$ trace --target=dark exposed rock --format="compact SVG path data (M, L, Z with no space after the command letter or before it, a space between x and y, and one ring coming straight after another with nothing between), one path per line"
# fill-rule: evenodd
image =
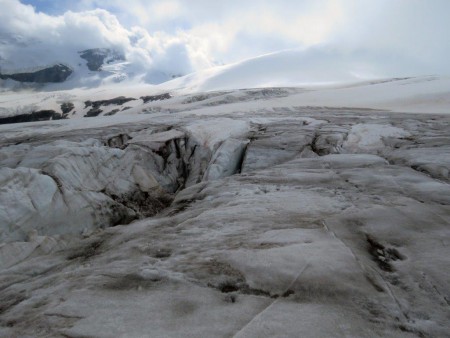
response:
M57 65L36 71L36 72L21 73L11 74L0 74L0 78L4 80L9 79L21 82L42 83L58 83L63 82L71 75L73 71L68 67L62 64L57 64Z
M22 114L0 118L0 124L20 123L25 122L47 121L48 120L58 120L66 118L59 113L52 110L42 110L26 114Z
M218 284L220 285L208 284L209 288L210 287L218 289L221 293L236 293L238 292L243 294L267 297L274 299L278 298L280 295L276 294L272 294L264 290L252 288L244 281L240 280L225 280ZM285 298L294 293L291 289L282 294L282 296Z
M191 95L186 98L183 102L183 104L187 104L204 101L215 97L225 95L231 93L229 92L214 92L212 93L208 93L195 95Z
M265 88L261 89L255 89L245 90L245 93L250 96L261 98L283 97L285 97L289 95L290 91L286 89L282 88Z
M115 277L111 276L112 280L101 286L108 290L120 291L131 290L140 288L147 289L154 287L156 284L162 280L159 276L153 276L149 278L146 278L140 275L135 273L131 273L123 276L119 276Z
M110 116L115 115L118 111L119 113L119 109L115 109L109 112L104 114L104 116Z
M135 100L134 98L127 98L123 96L122 96L107 100L91 101L89 100L85 102L85 108L92 106L94 108L99 108L100 106L117 105L121 105L127 102Z
M205 94L201 94L194 96L189 97L182 103L187 104L195 102L207 101L204 106L216 106L224 104L229 104L239 102L246 102L255 100L264 99L278 98L285 97L295 92L297 90L290 88L265 88L263 89L256 89L240 90L239 95L235 95L235 94L228 91L209 93Z
M367 242L369 246L368 247L369 252L374 260L383 271L389 272L393 272L394 268L391 263L393 261L404 260L404 256L395 248L387 248L370 235L366 235Z
M71 102L65 102L61 104L61 110L64 116L65 115L66 115L72 111L75 107L73 103Z
M124 61L125 59L124 55L119 52L115 50L104 48L97 48L93 49L90 49L79 52L81 58L87 61L87 66L89 70L94 71L100 71L102 66L106 63L106 64L111 63L115 61Z
M139 98L142 99L144 103L156 101L166 100L171 98L172 96L169 94L171 93L164 93L164 94L148 96L143 96Z
M86 260L98 254L103 244L103 240L99 240L97 239L93 241L90 241L86 244L78 248L72 252L67 256L67 259L70 260L79 259Z
M92 107L87 113L84 117L94 117L99 115L104 111L99 107L103 106L114 105L121 105L125 103L136 99L132 98L127 98L123 96L122 96L107 100L91 101L89 100L85 102L85 108L90 107ZM113 115L118 112L118 108L104 115L108 116Z
M84 116L85 117L95 117L99 115L104 111L99 108L93 108L89 110Z
M127 224L134 220L134 219L150 217L155 215L165 209L173 202L173 195L161 191L149 193L147 192L137 191L121 197L112 195L110 197L116 202L123 207L124 206L127 211L122 211L121 219L114 222L110 225Z

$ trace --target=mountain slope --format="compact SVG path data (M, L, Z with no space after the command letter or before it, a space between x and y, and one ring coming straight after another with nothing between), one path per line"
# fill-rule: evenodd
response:
M250 113L256 109L263 109L268 99L277 99L271 105L278 108L310 106L327 107L345 107L382 109L403 112L448 114L450 110L450 77L427 77L393 79L359 82L342 85L290 87L214 91L202 93L197 92L192 88L173 88L173 82L155 86L143 84L104 86L98 88L65 90L51 92L0 92L0 123L35 121L45 119L69 118L73 119L96 116L129 115L148 113L195 111L200 115L213 109L219 112L233 114L237 112ZM188 80L189 76L179 80Z
M331 84L360 81L366 79L377 78L373 75L374 67L362 56L349 56L324 48L303 50L299 49L286 50L260 56L232 64L214 68L185 76L166 83L163 87L172 88L187 88L193 91L204 91L234 89L239 88L282 87L318 84Z
M55 90L65 90L79 88L95 88L111 84L128 81L132 82L144 78L147 83L161 83L176 77L175 73L168 73L163 71L148 69L138 62L129 61L123 53L118 50L109 48L94 48L78 51L74 49L51 51L37 49L34 45L23 47L21 51L9 56L8 59L2 58L0 53L0 89L4 91L12 89L29 89L50 91Z
M370 108L419 113L450 113L450 77L433 76L404 77L381 79L361 80L364 66L358 69L344 57L332 53L292 50L283 51L225 66L217 67L191 74L157 85L149 85L131 77L133 66L119 52L106 49L92 49L75 53L79 63L66 82L46 85L46 91L16 91L4 90L0 95L0 123L32 121L47 119L92 117L160 111L199 110L213 106L220 106L221 111L235 112L239 104L238 111L248 111L261 108L264 102L255 102L255 97L276 97L278 107L315 106ZM167 74L156 72L146 74L163 81ZM249 88L267 88L254 92L248 91ZM277 90L272 88L293 88ZM27 119L27 114L35 114ZM71 106L71 110L62 109ZM194 95L205 92L209 94Z

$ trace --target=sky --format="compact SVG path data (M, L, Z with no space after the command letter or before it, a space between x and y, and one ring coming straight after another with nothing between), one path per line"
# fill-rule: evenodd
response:
M124 52L129 59L145 68L183 74L286 49L296 49L325 60L328 68L334 59L347 59L346 64L353 64L363 78L432 74L450 74L450 64L447 59L450 52L449 22L450 1L446 0L231 0L224 1L192 0L0 0L0 66L11 68L27 62L25 46L33 45L42 50L69 50L79 50L98 47L112 47Z

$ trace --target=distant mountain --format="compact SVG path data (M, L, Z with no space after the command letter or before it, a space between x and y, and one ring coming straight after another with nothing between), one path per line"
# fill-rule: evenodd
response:
M94 87L99 85L106 79L112 77L117 81L128 77L125 68L126 60L124 55L117 50L105 48L94 48L76 52L71 52L65 51L58 54L37 52L35 56L31 50L29 59L24 55L20 55L18 63L16 60L0 60L0 82L0 86L6 88L12 88L31 87L55 89L69 89L83 86ZM110 66L106 68L103 66Z
M63 64L57 64L55 65L38 70L30 72L21 72L9 74L0 74L0 79L5 80L11 79L18 82L33 83L55 83L64 82L73 72L73 70L67 66Z
M78 51L61 50L54 53L28 46L22 51L17 53L17 57L0 58L0 88L4 90L13 89L29 88L49 90L62 90L78 88L95 88L103 85L138 79L151 84L158 84L170 80L183 74L165 72L154 69L149 70L141 64L136 64L128 60L122 51L111 48L94 48Z
M104 48L97 48L93 49L90 49L79 52L81 58L87 61L87 66L90 71L102 71L102 66L106 64L110 64L117 61L126 61L125 56L119 52L115 50Z

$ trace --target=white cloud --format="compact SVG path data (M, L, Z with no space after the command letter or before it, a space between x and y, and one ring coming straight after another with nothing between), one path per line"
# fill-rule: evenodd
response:
M43 66L58 62L63 62L75 67L82 61L78 56L78 51L93 48L113 48L125 54L127 58L132 64L132 70L134 74L148 73L147 80L153 76L153 81L161 81L173 74L177 75L189 73L196 69L212 66L198 40L185 33L167 34L163 32L157 32L152 35L146 30L137 26L128 29L121 25L117 17L105 9L96 9L78 12L68 11L58 16L52 16L35 11L32 6L24 5L16 0L0 0L0 66L3 71L13 71L29 69L34 67ZM158 15L163 16L170 15L167 11L176 9L175 3L167 6L157 5Z
M179 16L181 12L181 6L179 2L174 0L166 0L164 1L160 1L155 3L150 6L150 10L153 15L151 16L157 18L160 20L165 20L171 18L175 18Z
M354 73L378 76L394 76L408 74L435 73L450 73L450 67L446 57L450 51L447 35L449 25L447 16L450 11L450 2L445 0L244 0L211 1L207 0L82 0L75 2L67 1L67 8L71 10L56 16L46 15L22 4L17 0L0 0L0 54L2 67L11 67L15 64L30 64L29 57L37 64L46 54L62 50L72 51L98 47L114 47L121 50L144 71L183 73L210 67L214 62L227 63L283 49L293 48L314 49L314 55L323 55L324 62L330 62L333 53L354 67ZM27 44L40 51L31 56L26 53ZM20 54L12 60L10 56Z

